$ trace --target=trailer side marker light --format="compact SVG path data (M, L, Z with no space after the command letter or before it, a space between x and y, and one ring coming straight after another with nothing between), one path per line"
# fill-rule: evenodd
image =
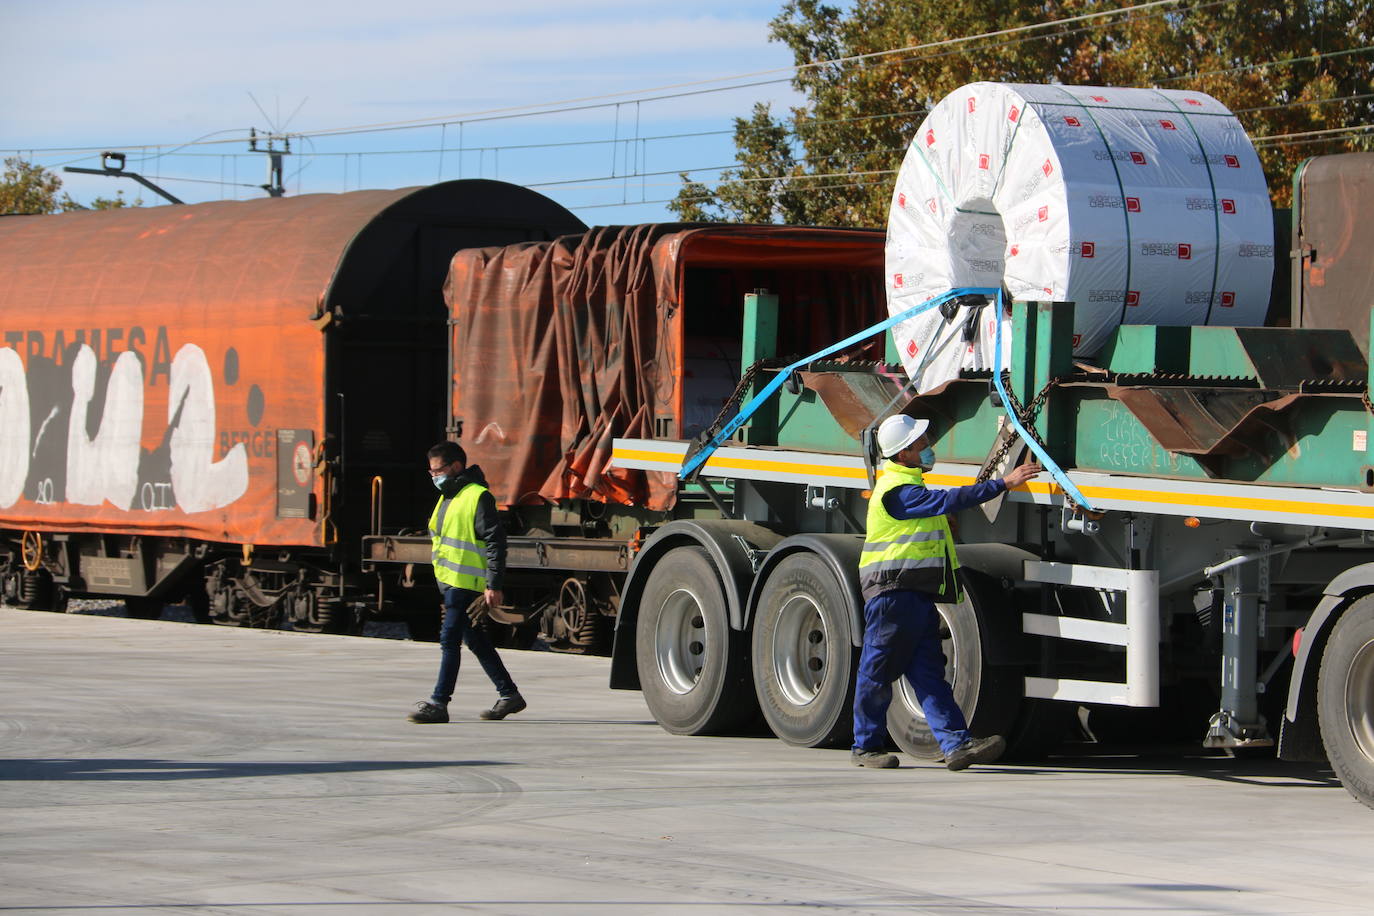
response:
M1200 527L1200 519L1197 517L1188 517L1183 520L1186 528L1196 528Z
M1295 658L1298 656L1301 644L1303 633L1303 628L1298 628L1294 634L1292 642L1292 653Z
M860 495L862 499L867 500L871 499L873 491L865 489L866 490L861 491Z

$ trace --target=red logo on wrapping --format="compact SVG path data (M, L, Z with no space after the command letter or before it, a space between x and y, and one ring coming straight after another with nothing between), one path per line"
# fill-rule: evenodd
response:
M904 209L906 206L906 199L904 193L899 193L898 198L898 206Z
M1175 125L1172 121L1166 120L1160 120L1159 123L1162 129L1167 130L1175 130L1177 129Z
M1009 256L1014 257L1019 254L1019 245L1012 245L1009 252Z
M1240 168L1238 157L1229 154L1222 157L1227 167L1232 168Z
M1229 214L1233 214L1237 212L1236 209L1235 201L1231 199L1221 199L1221 208L1223 213Z
M935 142L935 135L933 129L928 129L926 135L926 142L928 147L933 146Z
M1072 337L1072 347L1076 348L1081 344L1082 334L1073 334Z
M981 170L986 170L990 168L990 156L987 154L979 154L978 159L978 168Z
M1141 206L1139 198L1132 197L1128 197L1125 199L1126 209L1129 212L1141 212Z
M1090 97L1093 100L1100 103L1105 103L1108 101L1106 97L1098 95L1095 95Z
M905 348L909 357L915 357L919 351L919 347L914 340L910 340Z
M1038 219L1041 223L1048 219L1048 205L1044 206L1041 206L1038 211Z
M1052 297L1053 295L1053 289L1050 287L1043 287L1042 290L1046 295Z
M976 106L976 101L974 97L970 96L967 100L967 111L971 114L975 112Z
M903 274L899 273L895 273L893 277L893 284L894 288L901 288L903 285Z
M1191 245L1187 243L1180 243L1177 247L1177 255L1179 259L1190 260L1191 256Z
M1042 171L1045 176L1048 177L1053 173L1053 166L1050 160L1047 159L1042 166Z
M1081 126L1081 122L1075 117L1067 116L1063 119L1066 125L1076 127Z
M927 205L931 213L933 214L937 212L937 206L936 201L933 197L927 200Z
M1203 103L1199 100L1192 98L1185 99L1186 104L1201 107Z
M1012 106L1009 111L1008 116L1009 120L1013 122L1017 122L1019 115L1019 110L1016 106Z
M1145 155L1143 152L1135 151L1131 151L1129 155L1132 162L1138 165L1147 165L1147 160Z
M1134 307L1139 305L1139 292L1132 290L1127 292L1126 297L1126 305L1129 307Z
M1084 258L1093 258L1095 255L1095 242L1087 241L1081 243L1081 256Z
M1235 294L1231 291L1222 291L1220 298L1220 306L1229 308L1234 306L1235 302Z

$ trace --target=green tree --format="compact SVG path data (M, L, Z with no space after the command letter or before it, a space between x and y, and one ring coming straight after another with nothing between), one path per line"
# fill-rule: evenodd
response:
M62 182L59 176L51 171L16 157L4 159L4 172L0 179L0 215L35 215L83 209L103 210L143 206L142 198L126 199L122 190L117 190L113 198L95 197L88 207L76 202L66 192L61 192Z
M73 209L79 207L65 192L59 196L62 182L57 175L43 168L16 157L9 157L4 160L4 173L0 180L0 215L44 214Z
M1236 112L1260 151L1276 205L1288 203L1292 169L1308 155L1368 148L1372 135L1343 129L1374 124L1373 9L1365 0L1292 0L1284 5L1245 0L1185 6L1167 5L1100 17L1120 7L1095 0L1045 0L1031 4L1007 0L856 0L844 9L815 0L788 0L771 24L771 38L788 46L800 68L793 82L806 101L779 121L756 107L752 120L735 122L740 168L724 174L715 190L686 180L672 208L729 220L757 220L760 207L742 208L737 184L742 178L791 177L784 182L753 181L773 197L773 218L814 224L885 225L893 178L910 140L930 107L960 85L979 80L1192 89L1209 93ZM762 172L769 160L740 138L747 124L746 139L763 135L786 170ZM782 194L799 192L795 207L781 205ZM1042 28L1037 24L1093 16Z

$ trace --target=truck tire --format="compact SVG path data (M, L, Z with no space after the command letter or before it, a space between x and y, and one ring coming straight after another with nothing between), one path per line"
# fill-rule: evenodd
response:
M1317 710L1322 738L1329 761L1342 784L1360 802L1374 809L1374 595L1368 595L1354 602L1336 624L1323 651L1317 686Z
M982 737L998 734L1010 737L1023 701L1022 674L1018 667L993 665L988 661L987 642L990 633L985 617L996 610L997 584L985 576L961 569L966 599L958 604L936 604L937 609L949 634L944 643L946 678L974 736ZM887 723L890 736L900 749L918 759L939 760L943 754L909 683L903 676L893 686L893 701L889 709Z
M636 656L642 692L654 719L669 733L689 735L717 734L755 719L758 709L749 680L745 636L730 629L722 579L703 547L685 546L671 549L654 566L645 585L639 608L636 636Z
M752 631L751 658L756 694L766 722L776 736L788 744L809 747L847 745L852 741L852 709L858 652L852 645L845 595L828 564L813 553L799 551L782 559L763 582Z

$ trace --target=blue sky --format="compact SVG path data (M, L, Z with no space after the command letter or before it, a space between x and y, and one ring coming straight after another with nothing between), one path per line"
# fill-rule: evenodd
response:
M156 0L116 3L81 0L0 0L5 26L0 33L0 156L21 155L49 168L98 165L100 149L125 152L129 171L140 171L188 202L260 196L267 164L242 141L249 127L307 135L293 140L285 171L288 194L409 186L460 177L496 178L537 187L593 224L652 222L672 218L660 201L676 193L678 171L727 166L732 160L731 121L765 100L781 111L798 100L781 71L734 81L759 85L702 93L725 84L700 82L789 67L790 51L767 40L768 24L783 0L699 0L673 3L614 0L471 2L467 0L397 0L388 4L291 0L204 4ZM123 191L152 205L161 201L128 180L66 174L63 186L79 202ZM341 128L446 118L448 125L336 135L319 134ZM490 120L478 113L524 107L572 107L582 110Z

